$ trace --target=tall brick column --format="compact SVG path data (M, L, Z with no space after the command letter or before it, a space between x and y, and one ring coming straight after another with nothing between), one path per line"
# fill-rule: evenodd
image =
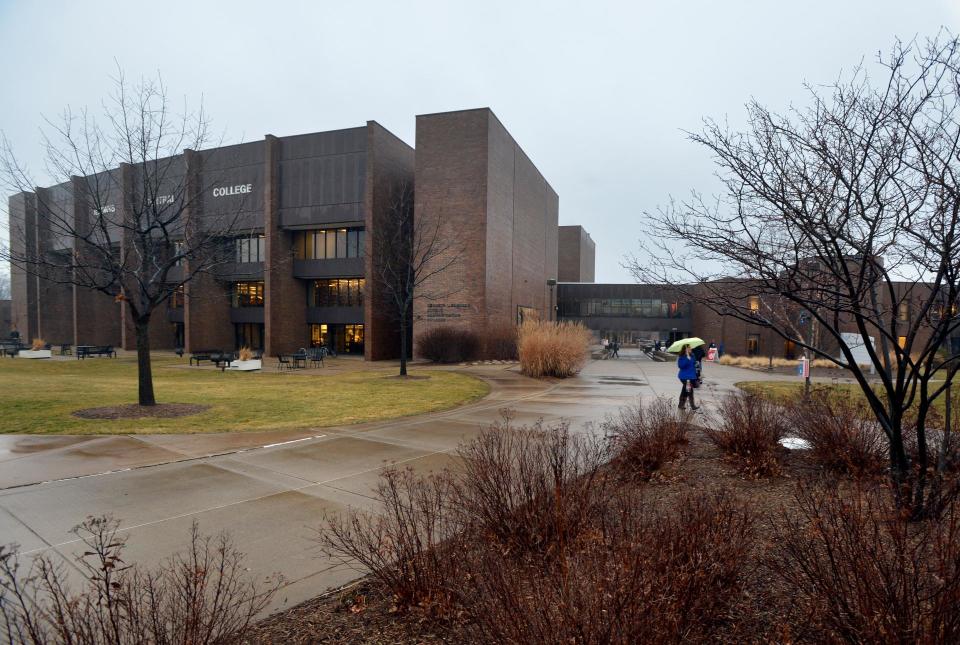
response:
M25 341L38 335L38 317L37 278L23 269L10 265L12 307L11 314L12 330L0 330L5 335L8 331L17 330ZM12 252L17 255L24 255L30 250L36 253L37 245L37 200L35 194L23 192L9 197L9 243Z
M283 143L274 135L266 135L264 149L264 228L266 256L264 263L265 294L264 299L264 352L266 356L293 351L306 345L309 340L306 321L307 281L293 278L293 235L281 228L279 207L280 175L280 161Z
M111 345L122 346L120 312L122 305L107 294L75 284L73 288L73 319L75 344ZM91 212L91 203L88 197L88 186L85 179L80 177L71 177L72 189L74 225L76 232L83 234L90 230L94 216ZM99 251L84 246L80 240L74 239L74 251L83 263L97 263ZM57 343L55 339L47 339Z

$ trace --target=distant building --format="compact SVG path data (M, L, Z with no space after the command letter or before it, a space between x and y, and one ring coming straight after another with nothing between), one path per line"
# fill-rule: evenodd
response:
M558 281L566 283L593 283L595 279L595 244L590 235L581 225L559 226L558 245L559 264L558 273Z

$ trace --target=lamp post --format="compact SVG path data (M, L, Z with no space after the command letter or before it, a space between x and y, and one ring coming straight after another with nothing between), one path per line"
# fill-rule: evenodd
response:
M555 321L557 317L556 315L555 292L555 288L557 284L557 279L551 278L546 281L547 286L550 288L550 320Z

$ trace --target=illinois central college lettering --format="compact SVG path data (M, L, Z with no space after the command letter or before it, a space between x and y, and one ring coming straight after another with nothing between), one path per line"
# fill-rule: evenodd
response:
M213 197L218 197L238 195L251 193L253 186L251 182L247 184L245 184L223 187L218 187L213 189Z

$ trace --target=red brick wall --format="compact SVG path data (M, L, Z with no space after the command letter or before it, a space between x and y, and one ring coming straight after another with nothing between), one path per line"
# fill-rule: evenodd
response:
M434 300L418 299L414 306L414 337L439 325L465 326L480 331L487 325L486 306L486 292L491 286L486 278L487 250L488 150L489 113L486 109L418 116L416 130L416 190L415 209L418 226L430 226L438 217L444 223L444 234L455 237L461 257L459 262L437 276L425 286L424 291L441 295ZM511 263L502 243L493 257L506 274L505 279L509 285Z
M389 216L392 201L403 186L414 187L415 154L411 147L374 121L367 122L367 143L364 215L366 234L364 313L365 346L364 351L366 360L379 360L397 358L400 354L400 343L398 313L393 302L383 290L377 279L374 264L377 255L378 227Z
M10 264L11 286L11 330L0 330L5 336L7 331L17 330L24 339L37 335L37 279L22 269ZM37 240L36 235L37 231L36 196L32 193L21 193L8 198L9 212L8 228L10 249L15 253L22 254L28 248L36 248Z
M265 294L264 331L265 355L274 356L280 353L289 353L307 345L309 340L306 318L307 281L295 279L292 275L293 249L293 234L281 229L279 207L281 140L269 134L265 141L264 232L266 239L266 259L264 265Z
M417 192L416 209L418 218L443 217L449 227L446 234L459 236L463 247L463 258L457 266L437 276L426 290L450 294L438 301L420 300L415 307L415 330L417 334L439 325L465 325L482 337L491 327L516 323L518 305L536 308L544 319L550 315L551 300L547 279L556 278L558 197L497 117L489 109L481 109L417 117Z

